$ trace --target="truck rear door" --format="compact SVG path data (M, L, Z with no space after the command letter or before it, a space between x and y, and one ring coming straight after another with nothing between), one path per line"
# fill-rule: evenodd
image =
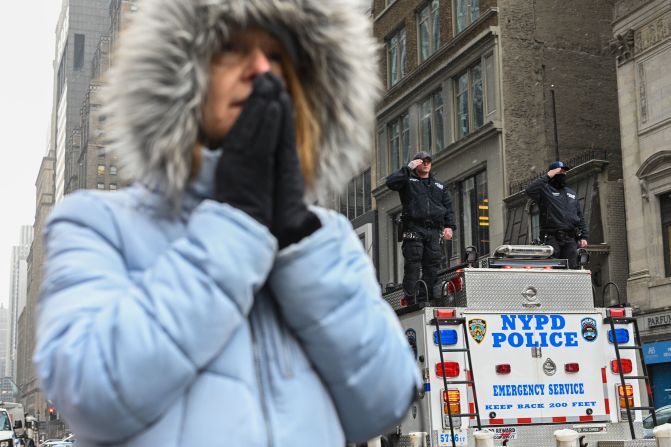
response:
M605 421L609 420L605 402L607 390L603 377L607 362L599 337L606 337L596 329L602 316L598 313L465 313L480 413L484 425L510 425Z

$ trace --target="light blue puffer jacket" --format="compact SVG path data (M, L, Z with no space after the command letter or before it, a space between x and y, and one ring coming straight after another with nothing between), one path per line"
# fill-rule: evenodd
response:
M66 197L53 211L46 229L46 256L42 296L38 308L38 339L34 358L44 391L77 434L80 446L178 447L191 446L276 447L299 446L343 447L345 440L362 441L393 426L407 410L419 384L418 371L395 315L381 298L373 267L347 220L334 212L315 208L323 227L306 239L277 253L276 241L267 229L237 209L209 200L218 153L206 151L198 179L188 183L202 105L208 86L209 58L231 31L254 22L290 30L300 56L300 75L322 131L317 157L316 180L308 196L324 199L367 166L374 129L374 108L380 92L376 61L378 48L371 35L365 0L142 0L129 28L124 31L112 72L106 79L105 112L109 147L119 159L124 174L135 180L134 186L115 193L78 192Z
M227 446L254 447L343 446L346 439L360 441L387 430L405 414L419 384L418 371L395 314L381 298L373 267L348 221L334 212L314 207L324 225L315 234L277 253L275 240L267 229L239 210L207 199L218 153L205 153L205 163L199 179L186 192L180 217L170 218L165 197L139 184L116 193L80 192L70 195L53 212L46 230L47 253L35 359L45 392L81 439L82 446Z

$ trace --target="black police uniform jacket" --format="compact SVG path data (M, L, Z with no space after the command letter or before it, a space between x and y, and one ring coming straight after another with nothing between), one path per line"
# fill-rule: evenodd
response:
M577 230L577 236L581 239L588 239L589 233L586 225L584 219L576 192L570 188L566 186L562 188L555 188L550 182L551 178L546 174L528 184L526 191L527 195L539 206L540 216L540 231L552 233L558 230L563 230L571 233Z
M442 226L456 229L451 199L447 187L438 181L430 173L428 184L420 178L406 166L388 176L386 184L391 190L398 191L402 202L404 222L413 222L425 226L427 222L436 227Z

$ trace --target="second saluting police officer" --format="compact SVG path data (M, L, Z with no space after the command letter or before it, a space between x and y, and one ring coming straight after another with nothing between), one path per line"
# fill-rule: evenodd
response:
M402 205L402 214L403 234L402 251L404 258L404 268L403 289L408 303L414 303L421 268L423 281L427 284L428 295L427 299L431 299L442 254L440 238L448 240L452 239L454 229L456 229L450 195L445 185L437 181L430 172L432 160L430 153L422 151L415 155L408 165L391 174L386 180L386 184L391 190L398 191Z
M547 174L529 183L526 190L527 195L539 206L540 216L540 237L542 242L553 247L554 251L553 258L568 259L570 268L577 268L577 247L583 248L588 245L588 229L585 223L576 192L566 185L566 172L571 168L560 161L555 161L549 165Z

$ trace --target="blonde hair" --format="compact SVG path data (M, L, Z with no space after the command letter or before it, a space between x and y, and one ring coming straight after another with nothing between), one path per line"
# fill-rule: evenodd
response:
M317 155L316 151L321 135L321 129L315 115L313 105L306 95L295 68L284 51L283 54L283 71L287 89L292 97L295 113L296 142L298 155L306 187L311 187L314 185L316 169Z

